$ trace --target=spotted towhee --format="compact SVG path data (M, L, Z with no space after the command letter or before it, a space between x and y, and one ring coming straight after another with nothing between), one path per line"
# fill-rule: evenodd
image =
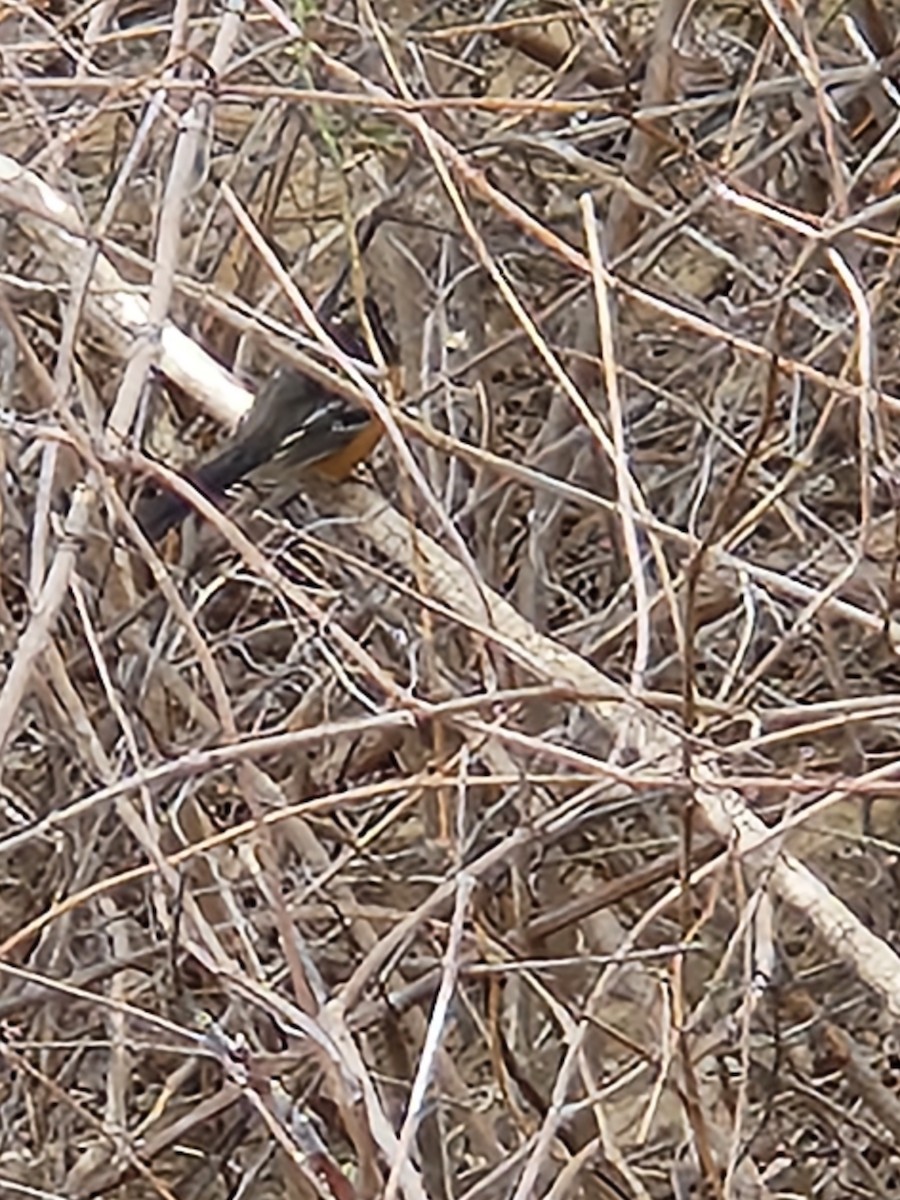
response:
M211 500L221 501L235 484L246 479L289 481L309 467L330 479L341 480L372 452L383 430L371 414L294 369L280 366L260 387L253 404L231 440L215 457L197 467L185 469L184 475ZM158 541L190 512L190 506L178 496L160 488L147 488L136 505L136 517L149 540ZM372 361L364 341L350 325L329 322L329 332L343 351L359 360ZM365 306L370 325L388 366L397 364L396 348L383 325L375 302L367 300Z

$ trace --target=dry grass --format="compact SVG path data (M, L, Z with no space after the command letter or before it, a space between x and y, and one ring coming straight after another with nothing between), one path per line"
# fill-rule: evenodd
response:
M900 397L895 211L900 82L892 80L893 14L870 0L806 14L791 3L730 7L385 2L173 5L0 6L0 394L2 398L0 778L0 1197L411 1200L900 1195L898 815L897 416ZM350 291L377 297L401 347L406 389L344 381L388 426L375 463L332 490L311 482L284 507L245 498L232 523L215 510L158 558L129 515L137 485L212 444L272 362L295 355L315 302L351 260ZM356 254L361 221L379 220L371 248Z

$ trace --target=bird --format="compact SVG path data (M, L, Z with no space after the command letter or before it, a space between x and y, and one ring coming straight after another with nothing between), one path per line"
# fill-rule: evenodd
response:
M267 484L276 479L283 483L311 468L330 481L340 482L371 454L383 434L382 425L371 413L295 369L282 364L261 384L251 407L230 440L212 459L184 469L182 474L211 501L221 502L236 484L245 479ZM191 506L179 496L156 486L145 488L138 500L134 515L150 542L158 542L190 513ZM343 352L361 360L372 361L362 337L347 323L328 323L328 330ZM382 354L389 365L397 364L396 346L384 326L374 301L367 298L364 308Z

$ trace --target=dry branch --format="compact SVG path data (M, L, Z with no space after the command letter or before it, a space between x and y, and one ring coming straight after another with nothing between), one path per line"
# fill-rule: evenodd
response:
M0 644L2 1054L14 1077L1 1102L0 1189L145 1200L195 1191L363 1200L397 1192L417 1200L678 1195L885 1194L895 1171L890 1036L900 1011L896 942L897 628L895 241L897 92L889 29L875 3L834 17L766 2L759 11L597 6L500 14L493 5L323 4L303 15L272 0L207 15L181 0L164 14L63 4L0 13L0 210L6 215L3 319L19 350L19 379L4 391ZM256 493L237 521L201 495L177 565L143 539L126 493L139 476L184 493L182 477L127 447L136 412L185 442L179 388L226 426L246 412L250 396L199 342L253 375L286 355L297 323L328 347L311 299L340 274L345 243L355 303L371 292L394 318L415 417L341 354L314 376L377 413L388 431L370 483L307 487L284 508ZM385 221L362 256L354 230L375 209ZM127 363L117 384L97 342ZM160 397L150 367L179 386Z

